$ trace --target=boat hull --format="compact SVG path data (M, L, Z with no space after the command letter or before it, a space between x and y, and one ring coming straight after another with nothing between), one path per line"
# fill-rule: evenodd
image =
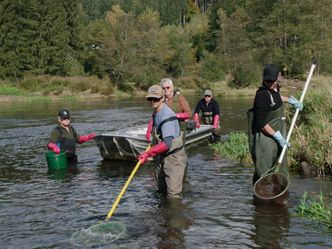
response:
M105 159L110 160L130 160L137 159L138 155L145 151L149 143L145 140L146 126L144 125L121 130L113 132L110 132L96 136L95 140L100 151L101 156ZM209 139L211 135L213 130L213 126L209 125L201 125L201 127L194 130L186 133L185 140L186 147L200 143Z

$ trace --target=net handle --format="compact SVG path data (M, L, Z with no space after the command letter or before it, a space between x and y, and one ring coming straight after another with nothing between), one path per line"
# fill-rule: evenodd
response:
M306 80L304 88L301 95L300 102L303 103L306 92L314 70L316 65L314 62L311 66L309 73ZM296 109L295 115L294 116L288 133L286 139L287 142L289 142L291 134L295 125L295 123L299 113L299 109ZM287 147L287 145L284 145L278 161L278 165L280 165L282 161L286 151Z
M134 169L130 175L122 189L113 205L111 209L107 215L105 219L106 222L109 221L116 209L121 199L130 183L135 174L140 166L142 162L142 160L139 160ZM151 146L150 147L150 143L149 145L145 151L149 150Z

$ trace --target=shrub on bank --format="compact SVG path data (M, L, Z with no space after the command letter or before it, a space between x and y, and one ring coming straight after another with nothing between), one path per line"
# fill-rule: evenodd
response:
M211 146L215 152L219 155L236 161L240 161L240 164L246 166L252 165L252 163L251 156L249 152L248 141L248 137L246 133L244 132L231 132L228 137L227 140L222 143L216 143L211 145Z

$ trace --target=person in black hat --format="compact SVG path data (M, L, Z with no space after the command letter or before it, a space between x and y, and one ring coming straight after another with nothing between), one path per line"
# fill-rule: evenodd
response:
M280 86L279 82L280 74L279 68L275 65L271 64L267 64L264 68L263 75L263 80L262 84L257 91L255 97L253 107L248 113L249 129L249 147L255 167L255 171L253 179L253 185L261 176L261 175L267 172L276 164L283 147L287 145L289 148L289 143L285 140L286 134L286 122L283 109L284 107L283 103L287 103L291 104L297 109L302 110L303 106L295 97L291 96L289 97L281 96L280 92ZM288 174L287 162L286 155L280 167L280 173Z
M92 133L84 136L81 136L70 124L70 114L68 110L64 109L59 111L58 118L59 125L53 129L47 147L51 150L57 154L59 154L61 149L66 152L68 162L73 163L77 163L76 148L76 143L83 143L95 138L96 134Z

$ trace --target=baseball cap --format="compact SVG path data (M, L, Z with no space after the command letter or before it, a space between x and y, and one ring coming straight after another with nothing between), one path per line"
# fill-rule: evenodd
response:
M64 109L63 109L59 111L59 114L58 114L61 120L68 119L70 118L70 114L68 110Z
M212 96L212 91L208 89L207 88L204 92L204 96L209 95L207 96Z
M156 98L160 99L164 94L163 95L163 90L161 86L157 85L153 85L148 89L148 93L145 98Z

